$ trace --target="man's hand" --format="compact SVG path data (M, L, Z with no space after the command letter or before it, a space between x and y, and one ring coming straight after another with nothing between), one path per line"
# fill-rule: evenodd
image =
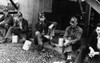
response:
M51 29L58 24L55 22L53 22L49 27L49 29Z
M50 36L48 35L43 36L46 37L48 39L50 39Z
M49 27L49 29L52 29L54 25L55 24L51 24Z
M91 47L89 47L90 51L89 55L91 58L95 56L95 55L99 55L99 52L95 52L93 48Z
M0 24L4 24L5 22L6 21L2 21L1 23L0 21Z
M95 56L95 55L99 55L99 52L90 52L89 55L91 58Z
M89 55L91 58L94 57L94 49L91 47L89 47L90 52Z
M66 46L70 44L70 40L66 39L65 38L65 43L62 45Z

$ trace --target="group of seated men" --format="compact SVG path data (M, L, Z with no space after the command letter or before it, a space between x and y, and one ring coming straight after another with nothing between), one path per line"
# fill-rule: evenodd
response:
M3 14L3 15L0 19L0 27L4 28L6 31L4 38L3 44L4 43L11 41L12 40L11 36L12 38L12 35L18 35L18 37L21 37L21 34L25 34L23 33L29 34L27 33L28 31L28 24L27 20L23 18L23 16L21 12L18 12L16 16L14 17L13 17L8 13L8 9L4 9ZM35 39L37 44L43 46L44 46L44 42L49 42L50 45L52 40L53 40L54 34L54 33L57 23L55 22L51 22L46 19L44 13L39 13L39 20L35 25L36 30L35 35ZM75 50L77 50L80 46L80 41L78 41L82 38L81 37L83 31L81 27L77 26L78 22L77 18L76 17L72 17L70 21L70 26L67 27L65 31L65 33L63 37L63 43L64 41L63 46L65 46L72 45L72 49ZM25 38L28 39L28 37ZM65 55L66 57L66 52Z
M39 17L39 20L36 24L36 32L35 33L37 41L36 43L39 45L44 46L45 41L46 42L49 42L50 45L51 44L52 45L50 42L56 41L59 41L57 40L56 40L53 38L55 29L57 24L56 22L50 22L47 20L46 19L44 15L44 14L41 13ZM64 34L63 39L63 46L65 47L71 45L72 45L72 50L75 51L81 46L81 45L80 41L81 37L83 31L82 28L77 25L78 23L78 21L76 17L72 17L70 21L70 26L67 27ZM67 52L64 53L64 54L67 59ZM56 46L54 43L53 46Z
M84 37L83 37L85 33L83 35L83 30L82 28L78 26L78 19L74 16L73 16L70 21L69 24L70 22L70 26L67 27L63 36L63 47L67 47L71 45L72 46L72 50L73 52L76 51L81 47L81 50L78 52L80 52L76 59L74 63L82 63L84 58L86 57L83 55L88 55L91 59L91 63L100 63L100 51L99 53L100 49L100 23L98 23L96 28L93 32L89 39L84 39ZM56 27L57 23L55 22L50 22L47 20L46 19L44 15L45 14L40 13L39 20L36 24L36 30L35 35L37 40L37 44L43 46L44 46L44 43L47 42L53 42L54 38L53 39L54 33L54 31ZM68 56L68 52L64 52L65 58L65 60ZM88 42L84 45L82 45L82 42ZM85 46L87 47L84 47Z
M26 33L27 35L28 29L28 24L27 20L24 19L22 13L20 12L19 11L15 17L14 17L11 15L9 13L7 8L6 7L3 11L3 15L0 19L0 27L5 29L5 34L3 43L11 42L12 38L12 35L19 35L17 36L22 38L21 35L22 34ZM24 38L27 39L28 39L28 37Z
M12 35L18 35L18 37L21 37L21 34L26 34L26 36L28 33L28 24L27 20L23 18L23 14L20 12L19 11L15 17L14 17L10 15L7 8L6 7L3 11L3 15L0 19L0 27L5 29L5 34L3 43L5 43L12 40ZM46 42L49 42L50 45L52 40L53 41L54 38L53 38L55 34L54 34L57 23L55 22L51 22L46 19L44 13L39 13L39 17L38 17L39 19L37 23L35 25L36 30L35 35L34 41L35 40L36 40L35 42L37 45L44 46L45 41ZM70 45L72 46L72 50L75 51L81 46L81 44L80 40L83 32L82 28L78 26L78 19L76 17L72 17L69 23L70 23L70 26L67 27L64 34L63 39L63 46L65 47ZM89 56L91 57L95 57L96 53L97 53L98 56L99 52L94 53L96 52L93 50L99 51L100 49L100 42L99 44L100 40L99 38L100 36L100 24L98 24L96 29L94 33L92 35L89 40L89 45L88 49L90 49L90 53ZM26 37L24 40L29 39L29 37L27 36ZM65 51L64 55L67 57L67 53ZM99 58L98 61L99 63Z

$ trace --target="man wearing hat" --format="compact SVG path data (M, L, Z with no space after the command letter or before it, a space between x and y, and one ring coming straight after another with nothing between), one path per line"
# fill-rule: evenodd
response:
M6 8L4 8L3 13L3 15L0 19L0 27L4 28L6 31L7 33L7 29L8 30L10 26L13 26L13 17L8 13L8 9Z
M80 39L83 31L81 27L77 26L78 22L77 23L77 18L76 17L72 17L70 21L70 26L67 27L65 31L65 33L63 37L64 38L64 42L63 46L65 47L71 45L72 47L72 51L76 51L80 46L81 42L80 44ZM67 52L64 53L64 54L67 59Z
M14 26L10 27L5 37L5 39L4 43L8 42L6 41L10 39L11 41L12 33L15 35L18 35L18 37L21 37L21 34L27 34L28 32L28 24L27 20L24 19L22 13L20 12L19 11L17 17L14 18L15 22L14 21ZM28 37L25 38L28 39Z

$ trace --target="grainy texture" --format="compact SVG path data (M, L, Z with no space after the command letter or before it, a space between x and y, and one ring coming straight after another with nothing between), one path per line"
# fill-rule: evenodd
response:
M23 44L16 44L8 43L6 44L0 44L0 63L53 63L55 61L62 61L63 59L61 54L60 54L56 51L51 49L45 48L44 48L46 51L39 50L39 47L35 46L34 47L34 43L32 47L31 45L31 49L28 51L24 51L22 48Z

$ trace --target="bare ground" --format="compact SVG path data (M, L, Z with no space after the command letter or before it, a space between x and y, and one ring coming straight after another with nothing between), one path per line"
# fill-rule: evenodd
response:
M61 54L54 50L48 48L44 48L45 50L46 51L42 51L38 48L40 47L38 47L33 44L30 49L29 51L24 51L22 48L23 44L18 44L20 43L15 44L11 43L6 43L8 44L0 44L0 63L52 63L56 61L62 61L63 60L63 56Z

